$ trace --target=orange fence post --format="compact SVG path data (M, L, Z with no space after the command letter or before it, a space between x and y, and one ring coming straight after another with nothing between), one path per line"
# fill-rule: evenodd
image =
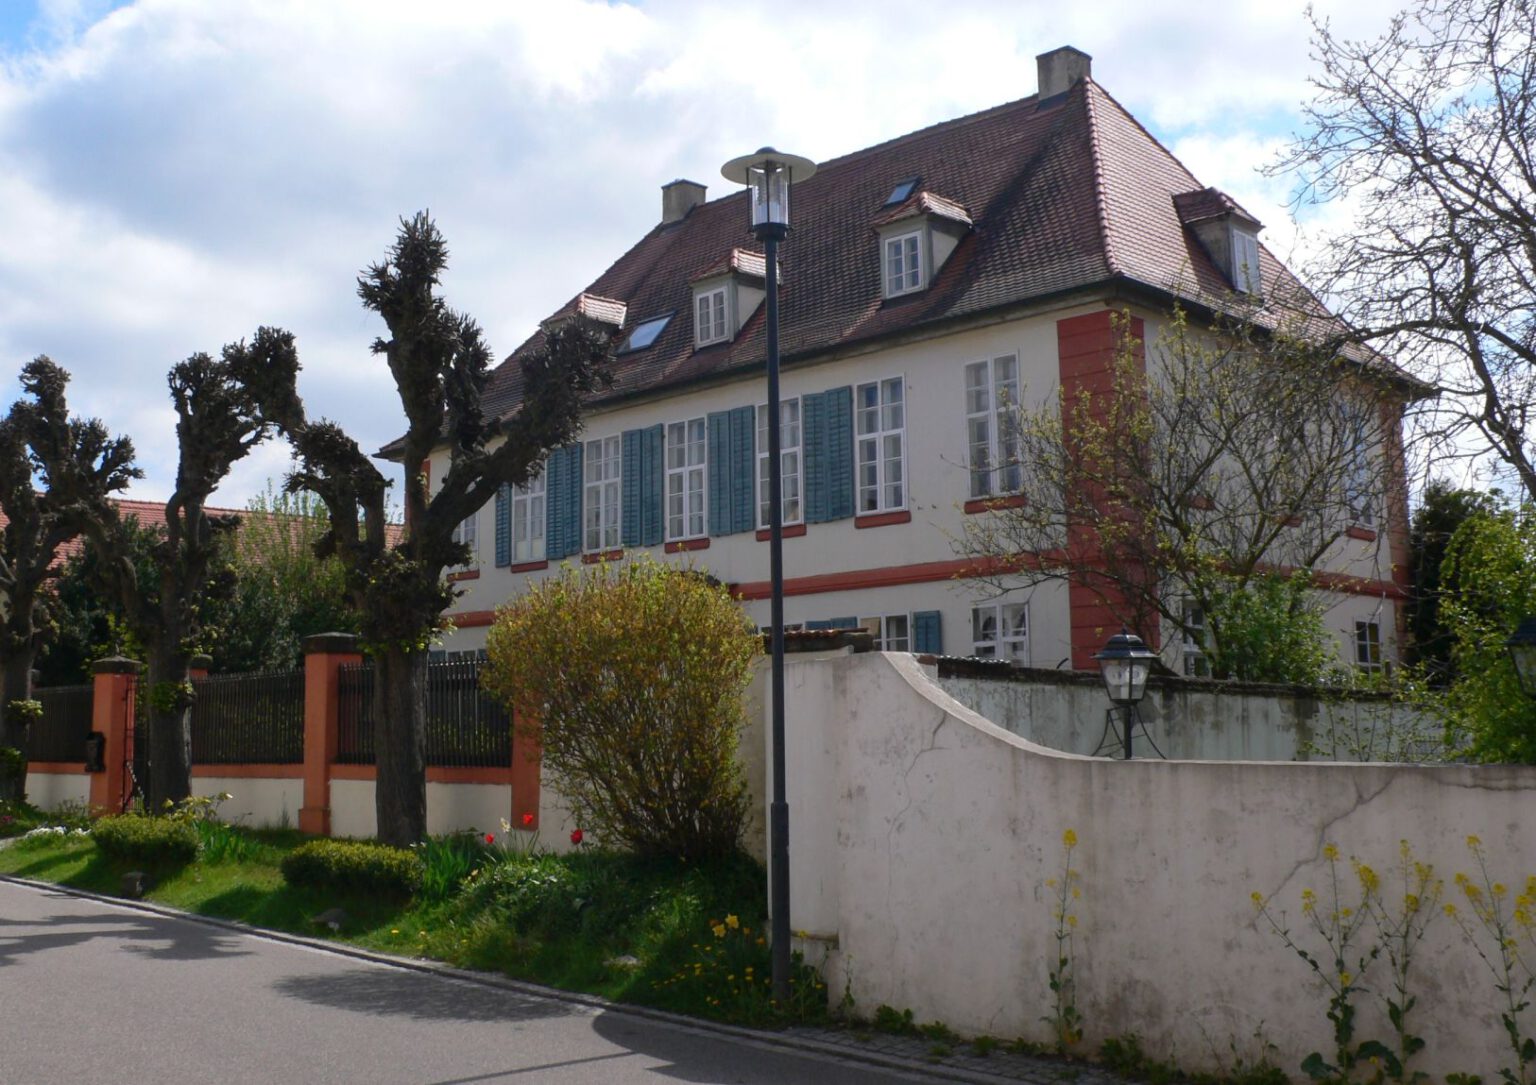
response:
M116 813L124 810L132 794L132 773L134 716L133 695L141 665L136 661L120 657L107 657L93 665L92 729L104 736L103 772L93 773L90 779L90 807L95 814Z
M342 665L357 665L363 661L356 637L349 634L325 633L305 638L304 751L304 784L303 803L299 815L299 829L307 833L329 836L331 831L330 772L339 750L339 672Z
M521 710L515 710L512 736L511 776L512 790L512 814L511 823L514 829L532 832L539 829L541 777L541 746L537 720Z

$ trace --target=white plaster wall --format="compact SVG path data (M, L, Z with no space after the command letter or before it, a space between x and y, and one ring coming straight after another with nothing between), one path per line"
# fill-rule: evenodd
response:
M303 780L299 778L259 778L206 776L199 773L192 778L192 792L201 796L227 793L232 797L220 805L219 816L222 821L254 827L295 827L298 823L298 813L303 804Z
M510 820L512 801L511 786L503 784L448 784L429 782L427 786L427 829L433 835L461 831L491 832L504 839L501 823L503 819ZM373 781L333 780L331 784L332 836L369 839L375 836L377 827ZM551 788L547 780L541 785L537 845L543 851L563 852L571 849L570 832L577 827L563 799ZM529 835L517 830L520 843L526 847Z
M1325 894L1327 842L1387 872L1404 838L1446 878L1469 867L1466 835L1480 835L1496 878L1514 885L1536 866L1536 838L1523 828L1536 791L1536 768L1512 766L1404 766L1287 763L1114 761L1048 751L997 727L942 693L911 656L869 654L792 663L790 718L825 721L818 730L796 729L790 794L793 927L834 927L838 946L829 959L828 990L839 998L846 982L862 1010L889 1003L966 1032L1047 1040L1047 961L1055 954L1048 879L1061 876L1063 831L1076 830L1083 892L1075 958L1087 1051L1107 1037L1136 1031L1151 1054L1208 1070L1230 1040L1250 1050L1255 1029L1278 1047L1277 1063L1292 1075L1307 1052L1327 1049L1326 999L1298 958L1257 922L1249 894L1258 891L1296 918L1304 886ZM1450 921L1434 924L1415 961L1420 1006L1414 1027L1429 1043L1418 1067L1437 1077L1454 1070L1492 1075L1503 1063L1493 989L1485 968ZM1379 1012L1361 1010L1361 1034L1386 1030Z
M1398 759L1393 751L1419 733L1431 749L1443 731L1443 723L1408 706L1370 695L1312 691L1299 687L1153 679L1139 714L1155 750L1146 743L1139 726L1132 737L1134 754L1189 760L1303 760L1336 759L1361 761ZM997 676L938 675L939 667L927 671L947 694L1004 729L1054 750L1092 755L1105 739L1105 717L1109 704L1098 675L1044 671L1019 671Z
M26 780L27 800L40 809L55 810L64 803L88 804L90 788L90 775L83 773L44 773L29 770Z
M375 836L377 825L375 810L374 783L370 780L344 780L332 779L330 783L331 833L334 837L371 838Z
M969 495L963 372L967 363L1011 353L1019 357L1023 400L1034 406L1054 402L1058 381L1057 320L1102 308L1094 304L1010 320L937 338L890 345L809 367L792 367L782 375L785 398L901 375L906 380L906 444L910 523L860 530L852 518L809 526L805 536L786 538L784 548L787 578L952 561L967 518L961 508ZM866 616L938 609L942 614L944 652L970 653L970 607L992 594L984 586L939 576L928 583L791 596L786 599L786 621L793 623L851 615ZM594 409L585 419L585 437L594 438L756 403L766 396L759 376L691 389L685 396ZM730 584L768 580L768 544L743 533L711 538L706 550L666 556L660 546L649 549L659 559L703 568ZM529 581L556 571L514 574L494 566L494 502L478 512L478 579L459 582L465 593L455 611L491 611L522 591ZM1032 592L1030 664L1049 667L1070 653L1066 593L1053 585ZM1386 547L1352 541L1331 559L1332 566L1360 576L1390 577ZM444 647L457 650L483 647L484 629L470 628L448 635ZM1343 612L1329 617L1330 628L1352 637L1354 616ZM768 603L760 600L746 605L755 622L768 623ZM440 481L447 469L446 451L434 453L431 479ZM1155 342L1160 322L1156 314L1144 312L1148 342ZM1396 623L1384 619L1383 634Z
M509 819L512 799L512 786L503 784L447 784L428 782L426 786L427 830L430 835L467 830L500 834L502 820Z

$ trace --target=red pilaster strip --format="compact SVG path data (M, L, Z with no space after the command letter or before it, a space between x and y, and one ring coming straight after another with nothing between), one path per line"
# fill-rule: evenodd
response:
M541 746L538 721L527 713L520 710L515 713L512 746L512 796L511 825L516 830L533 832L539 828L541 787Z
M303 802L299 815L299 827L302 832L328 836L331 830L330 769L337 756L339 744L339 670L344 665L361 663L362 659L354 637L343 634L321 634L305 639L305 658Z
M133 755L133 702L139 663L119 657L99 660L93 667L93 696L92 729L105 737L104 758L105 771L91 775L89 800L92 811L98 814L121 813L126 806L132 790L131 766Z

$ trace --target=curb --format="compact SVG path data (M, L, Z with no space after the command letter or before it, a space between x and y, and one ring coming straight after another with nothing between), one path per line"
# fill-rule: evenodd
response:
M956 1067L940 1062L929 1062L798 1035L746 1028L608 1000L598 996L552 988L491 973L464 969L426 959L401 957L355 946L188 912L150 902L131 900L8 874L0 874L0 882L53 892L129 910L179 920L376 964L550 1000L591 1010L650 1021L684 1031L729 1038L765 1048L786 1050L922 1076L928 1080L961 1082L973 1085L1016 1085L1019 1081L1053 1085L1053 1078L1004 1075Z

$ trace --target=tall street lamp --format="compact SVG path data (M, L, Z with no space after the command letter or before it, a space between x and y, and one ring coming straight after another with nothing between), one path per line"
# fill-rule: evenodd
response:
M1146 647L1142 639L1123 628L1121 632L1111 637L1103 650L1093 656L1099 661L1102 676L1109 698L1123 713L1123 755L1126 760L1132 758L1132 732L1137 713L1137 705L1145 694L1147 680L1157 654Z
M790 906L784 698L784 649L781 475L782 471L777 282L777 245L789 232L789 199L791 182L807 180L817 171L812 161L766 147L753 154L732 159L722 167L722 175L729 181L749 186L752 232L764 245L766 285L767 391L770 526L772 759L773 791L770 809L770 884L772 984L775 999L783 1006L790 996Z

